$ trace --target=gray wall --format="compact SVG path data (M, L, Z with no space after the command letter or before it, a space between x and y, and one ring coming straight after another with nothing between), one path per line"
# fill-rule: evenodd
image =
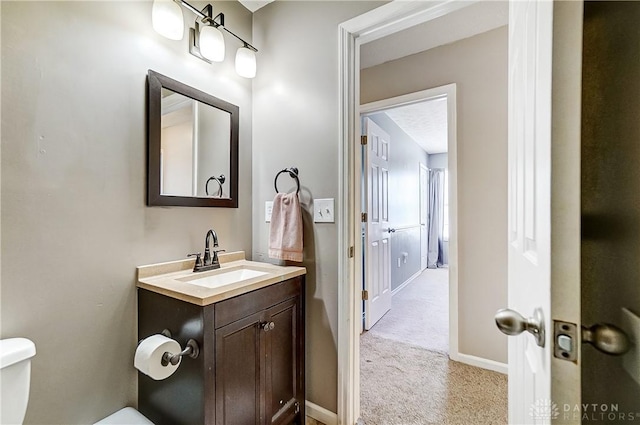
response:
M135 404L137 396L136 372L132 365L137 336L136 319L135 266L182 258L189 252L202 249L207 228L216 228L223 248L251 252L251 82L235 75L232 51L223 64L211 66L188 54L187 39L177 43L155 33L151 26L151 2L2 2L2 164L2 232L1 249L2 261L1 338L23 336L34 340L38 351L33 363L27 424L68 424L91 423L128 404ZM240 106L240 209L145 207L145 154L146 150L145 79L150 68ZM225 11L229 27L251 40L251 14L237 2L216 2L217 11ZM184 13L192 24L193 15Z
M438 154L431 154L429 155L428 166L429 168L433 169L437 168L448 169L448 154L446 153L442 153Z
M254 259L266 259L268 244L268 224L264 222L264 202L274 198L273 178L277 172L286 167L295 166L299 168L302 187L300 197L306 211L304 236L305 254L304 264L307 268L307 365L306 369L307 399L333 412L337 410L338 251L337 224L313 224L310 215L311 198L336 198L336 212L342 206L338 197L338 142L339 128L337 107L339 102L338 79L338 24L382 4L377 2L276 1L254 13L254 41L261 49L257 76L254 80L253 167L254 231L253 239ZM289 177L282 174L278 182L280 191L287 190Z
M493 317L496 310L507 304L507 67L508 53L507 48L508 32L506 26L471 38L367 69L361 71L361 104L457 82L458 190L459 275L459 349L461 353L502 362L507 362L507 338L496 330Z
M389 227L401 228L391 235L391 285L394 290L420 270L420 205L419 180L420 176L419 167L420 163L427 165L429 160L429 155L391 119L384 113L379 113L368 116L391 136L389 155ZM417 226L412 228L402 229L409 226Z

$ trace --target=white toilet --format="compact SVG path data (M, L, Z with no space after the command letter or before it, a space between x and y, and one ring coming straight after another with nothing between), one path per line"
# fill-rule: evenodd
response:
M0 424L22 424L26 411L29 397L30 377L30 365L31 359L36 353L35 344L31 341L24 338L13 338L9 339L0 340L0 382L2 383L0 393Z
M31 358L37 353L33 342L25 338L12 338L0 340L0 381L1 385L0 400L0 425L21 425L24 419L29 398L30 382L30 368ZM136 410L130 407L126 407L96 423L102 425L110 424L143 425L152 425L154 424Z

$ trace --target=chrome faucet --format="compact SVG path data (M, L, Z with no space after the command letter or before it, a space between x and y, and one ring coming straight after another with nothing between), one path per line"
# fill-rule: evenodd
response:
M197 256L193 271L198 272L220 268L220 265L218 257L218 252L226 252L223 250L215 249L219 246L216 232L212 229L211 229L206 233L204 257L201 261L200 253L190 254L187 256ZM211 249L210 244L211 238L213 241L213 249Z

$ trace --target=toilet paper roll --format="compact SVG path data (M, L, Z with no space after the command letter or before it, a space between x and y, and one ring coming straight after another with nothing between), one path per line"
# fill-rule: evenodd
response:
M134 366L140 371L155 380L162 380L167 378L175 372L180 364L181 358L177 365L168 364L164 367L162 364L163 353L168 352L172 354L176 354L181 352L181 348L178 342L163 335L159 334L155 334L145 339L138 345L135 353L134 362Z

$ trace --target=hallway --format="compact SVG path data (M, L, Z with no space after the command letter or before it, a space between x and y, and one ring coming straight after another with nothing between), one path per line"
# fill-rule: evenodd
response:
M448 269L428 269L393 297L392 308L370 331L363 334L360 341L361 383L361 416L366 425L481 424L507 424L507 376L502 374L451 361L448 356Z
M449 331L448 268L441 268L437 269L426 269L416 278L392 297L392 308L380 321L373 326L369 333L377 337L398 341L418 346L431 351L447 354L449 349Z

